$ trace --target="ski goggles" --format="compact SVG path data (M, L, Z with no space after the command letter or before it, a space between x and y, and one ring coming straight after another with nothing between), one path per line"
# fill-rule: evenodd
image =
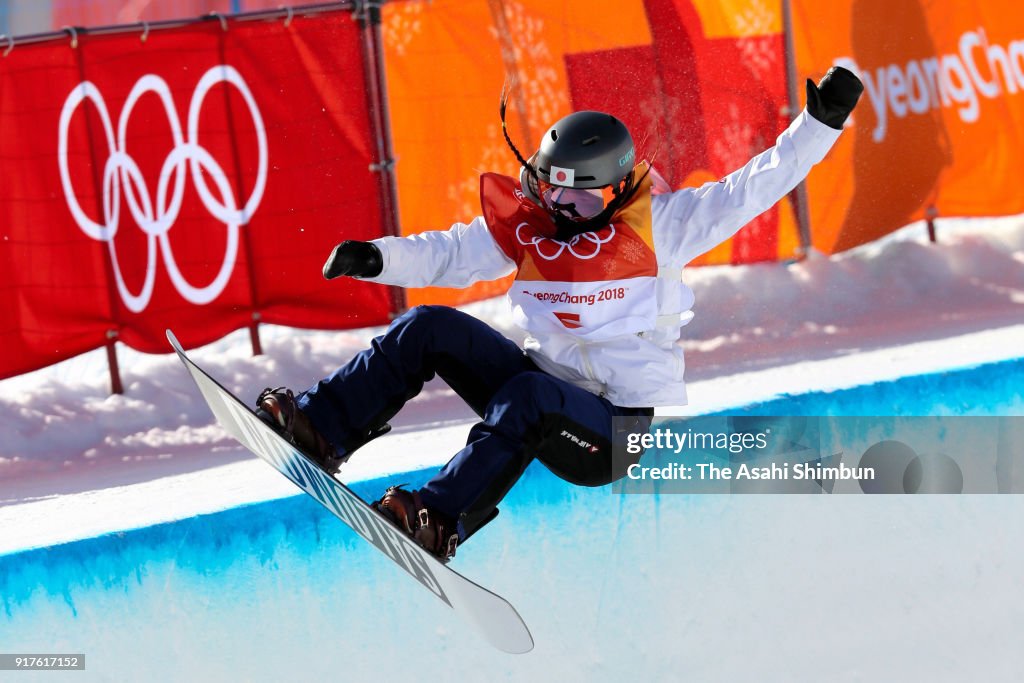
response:
M552 185L543 181L539 181L539 194L548 209L561 214L570 219L581 220L591 218L601 213L613 196L610 188L578 189Z

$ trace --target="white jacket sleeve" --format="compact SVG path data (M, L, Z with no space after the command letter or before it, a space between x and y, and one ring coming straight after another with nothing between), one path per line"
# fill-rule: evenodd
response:
M404 237L384 237L371 241L382 251L383 269L380 275L364 280L405 287L440 286L462 288L478 281L493 280L507 275L515 270L515 263L507 257L492 237L482 216L467 224L457 223L446 231L429 231Z
M734 235L740 228L772 206L792 190L827 153L841 133L814 119L805 109L777 139L775 146L756 156L740 169L715 182L709 182L698 188L687 188L668 194L656 195L652 200L654 239L660 263L679 268Z

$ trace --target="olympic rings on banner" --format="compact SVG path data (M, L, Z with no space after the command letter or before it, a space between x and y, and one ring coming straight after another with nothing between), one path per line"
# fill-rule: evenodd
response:
M541 258L550 261L557 259L566 249L575 257L582 260L588 260L594 258L600 253L601 245L610 241L615 235L614 225L609 225L610 231L606 237L602 238L595 232L589 232L576 235L568 242L563 242L540 236L535 235L528 241L524 241L521 235L521 229L530 225L523 221L516 227L516 239L524 246L533 246ZM575 248L582 242L593 244L593 253L578 253ZM555 245L555 253L545 253L542 247L545 243Z
M74 88L65 101L59 120L58 161L62 186L69 209L79 228L90 238L107 243L119 294L128 309L136 314L146 309L152 296L155 280L158 248L163 256L172 284L185 300L198 305L209 304L223 292L231 276L237 257L240 226L247 224L260 204L266 184L268 148L264 123L251 91L237 70L228 65L219 65L208 70L199 80L189 106L186 133L182 128L169 87L163 79L153 74L143 75L130 91L118 121L116 135L103 97L94 83L86 80ZM209 152L199 144L199 120L204 98L213 86L222 82L234 86L244 99L254 123L258 150L257 177L250 196L240 208L226 173ZM211 283L203 287L194 286L181 274L168 238L168 233L179 216L184 195L186 162L190 176L205 209L227 228L227 247L221 267ZM96 222L83 211L74 192L68 164L68 137L70 122L77 109L85 100L90 100L98 112L102 124L108 152L102 175L102 223ZM165 110L174 147L163 162L157 183L155 197L127 148L127 127L131 113L139 98L150 92L159 98ZM146 278L139 293L128 291L113 242L120 226L122 190L130 215L147 237ZM212 179L216 194L209 187L203 171Z

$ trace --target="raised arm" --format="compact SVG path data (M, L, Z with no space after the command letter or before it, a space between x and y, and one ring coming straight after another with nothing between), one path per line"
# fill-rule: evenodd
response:
M482 217L478 217L468 224L457 223L446 231L429 231L404 237L384 237L368 242L348 242L337 246L324 267L324 275L329 279L343 274L375 282L406 287L440 286L462 288L479 281L498 279L514 271L516 265L501 250L492 237ZM355 266L349 266L350 254Z
M652 203L655 243L661 262L680 267L733 236L739 229L772 206L792 190L826 154L839 137L843 124L864 89L855 75L840 67L833 67L817 87L808 80L808 106L777 139L774 146L751 159L747 164L718 181L654 197Z

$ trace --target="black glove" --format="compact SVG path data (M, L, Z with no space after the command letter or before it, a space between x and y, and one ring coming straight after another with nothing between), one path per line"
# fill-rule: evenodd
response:
M841 130L847 118L856 105L864 89L862 82L851 71L839 66L832 66L816 87L811 79L806 80L807 106L809 114L817 120L834 129Z
M377 246L369 242L346 240L335 247L323 268L323 276L327 279L333 279L341 276L364 277L375 277L383 271L383 261L381 252Z

